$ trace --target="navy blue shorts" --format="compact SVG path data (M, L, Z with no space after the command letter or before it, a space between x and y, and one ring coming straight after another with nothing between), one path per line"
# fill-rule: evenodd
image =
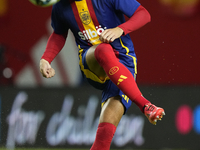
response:
M79 63L81 71L84 77L86 77L86 78L91 85L97 89L102 90L102 106L108 98L116 96L120 95L119 96L121 97L121 101L124 106L125 110L124 114L128 110L132 103L132 101L116 86L108 77L103 81L98 78L95 74L90 71L86 62L86 54L88 49L86 50L80 50L79 53ZM136 57L130 55L124 54L123 55L119 61L127 67L134 77L135 79L137 73L136 66L137 62L136 61ZM127 60L129 60L128 62L127 64Z

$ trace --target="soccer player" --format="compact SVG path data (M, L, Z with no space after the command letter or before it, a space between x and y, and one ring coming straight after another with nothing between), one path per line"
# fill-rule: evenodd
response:
M102 107L95 141L90 150L109 150L111 142L117 126L121 119L133 102L138 106L152 124L156 124L157 120L160 120L165 113L163 109L152 104L141 93L135 81L137 70L136 66L137 62L133 44L129 35L129 33L136 30L150 22L150 14L140 3L135 0L62 0L53 6L51 18L52 18L52 26L54 31L49 38L45 51L40 62L40 70L43 76L47 78L51 78L55 75L55 71L50 64L63 47L65 43L68 31L70 29L74 35L79 51L80 68L84 77L86 77L89 83L96 88L102 90ZM128 16L129 20L125 21L124 15Z

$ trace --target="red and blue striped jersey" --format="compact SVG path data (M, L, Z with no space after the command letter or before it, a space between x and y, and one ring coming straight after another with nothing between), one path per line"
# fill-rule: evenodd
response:
M70 29L74 35L77 45L82 49L86 49L91 46L101 43L99 39L99 35L106 29L113 28L125 22L125 18L124 15L131 17L140 5L140 3L135 0L62 0L55 4L52 9L52 13L51 17L52 21L52 26L55 33L60 34L66 33ZM135 55L133 44L131 39L129 34L122 36L111 43L112 47L116 50L126 54L128 53L133 56Z

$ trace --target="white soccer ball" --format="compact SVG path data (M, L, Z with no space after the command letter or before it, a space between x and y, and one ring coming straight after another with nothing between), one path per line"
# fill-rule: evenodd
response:
M29 0L31 3L37 6L46 7L51 6L61 0Z

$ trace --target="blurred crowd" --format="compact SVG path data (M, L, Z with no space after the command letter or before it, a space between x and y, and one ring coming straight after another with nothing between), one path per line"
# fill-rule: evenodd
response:
M200 12L200 0L158 0L159 2L165 9L164 9L167 13L183 17L189 17L194 15Z

